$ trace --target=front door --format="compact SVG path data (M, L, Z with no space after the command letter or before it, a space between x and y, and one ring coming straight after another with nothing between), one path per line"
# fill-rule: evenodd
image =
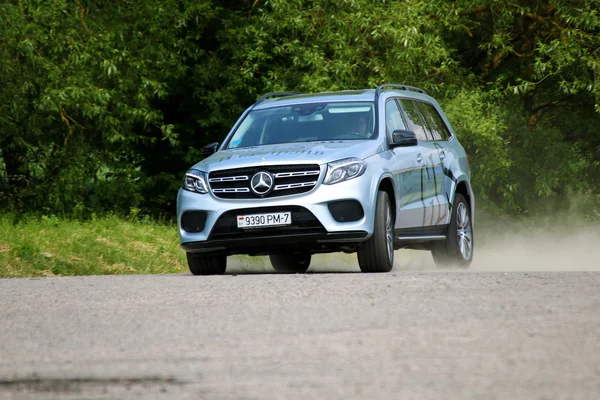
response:
M425 216L425 206L423 194L431 184L431 173L426 170L427 161L429 156L427 149L421 146L421 142L417 146L403 147L396 147L392 150L395 158L395 168L393 173L397 191L397 210L396 229L415 228L424 226ZM399 129L411 129L405 122L401 112L395 99L389 99L386 104L386 132L390 141L392 133Z

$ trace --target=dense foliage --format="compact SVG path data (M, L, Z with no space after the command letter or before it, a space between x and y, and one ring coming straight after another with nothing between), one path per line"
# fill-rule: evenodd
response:
M542 209L578 207L593 217L600 192L600 13L596 0L493 1L471 0L414 2L386 0L193 0L6 0L0 4L0 204L5 210L86 217L108 211L126 214L173 214L176 193L183 172L199 158L202 145L222 138L241 111L263 93L275 90L317 91L373 87L386 81L419 85L439 99L470 156L475 189L486 209L515 214L533 213Z

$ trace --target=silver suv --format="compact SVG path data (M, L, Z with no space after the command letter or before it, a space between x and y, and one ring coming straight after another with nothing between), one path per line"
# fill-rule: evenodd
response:
M357 253L359 266L363 272L389 272L394 264L394 250L404 248L430 250L436 263L468 267L473 255L473 200L468 159L438 103L421 89L405 85L385 84L376 89L308 94L281 92L266 94L244 112L221 144L214 143L204 148L205 159L192 167L186 174L177 199L178 226L182 248L186 251L189 268L193 274L224 274L227 256L235 254L268 255L275 270L282 272L305 272L309 266L312 254L334 252Z

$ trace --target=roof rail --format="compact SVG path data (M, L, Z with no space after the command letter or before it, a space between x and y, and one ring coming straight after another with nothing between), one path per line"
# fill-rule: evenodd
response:
M389 87L390 88L397 88L402 90L413 91L424 94L427 94L424 90L416 87L407 85L399 84L394 84L391 83L387 84L383 84L377 87L375 93L376 100L379 96L382 90Z
M264 95L259 98L255 103L255 105L260 103L269 98L280 96L285 96L298 95L303 93L297 92L272 92Z

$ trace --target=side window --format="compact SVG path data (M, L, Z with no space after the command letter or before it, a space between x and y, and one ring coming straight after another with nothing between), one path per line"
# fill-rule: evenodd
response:
M387 100L386 107L385 117L386 125L386 129L388 137L396 130L401 129L406 129L402 116L394 99Z
M419 141L424 141L431 140L427 137L426 128L426 124L418 110L417 106L414 101L408 100L401 100L401 104L405 111L407 117L409 121L410 128L414 131L416 136Z
M242 122L229 142L228 148L232 148L254 146L259 144L260 135L265 122L265 117L256 117L255 115L249 114Z
M430 127L434 138L434 140L447 140L451 135L449 130L439 114L433 105L426 103L420 103L420 108Z

